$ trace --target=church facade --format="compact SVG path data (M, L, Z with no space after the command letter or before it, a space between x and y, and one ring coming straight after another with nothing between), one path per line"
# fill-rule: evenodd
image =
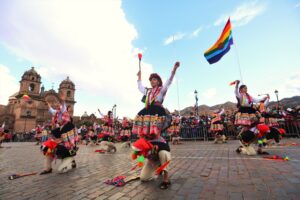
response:
M33 66L31 69L25 72L21 78L20 83L20 88L18 92L9 97L8 104L6 105L0 105L0 123L5 123L5 128L12 132L21 133L27 132L35 128L36 126L40 125L42 126L51 122L51 116L48 110L47 102L49 102L53 108L57 108L60 104L60 100L59 98L60 94L66 94L66 104L71 106L71 115L73 115L75 102L75 85L68 77L60 83L59 87L58 92L52 89L45 91L45 88L42 86L41 77L36 71ZM25 99L23 95L28 95L29 99Z

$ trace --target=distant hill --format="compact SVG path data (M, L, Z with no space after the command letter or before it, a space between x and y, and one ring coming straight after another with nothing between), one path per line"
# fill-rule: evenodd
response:
M223 108L227 111L233 112L234 111L237 109L236 104L237 103L229 102L230 101L226 102L225 103L212 106L202 105L198 106L198 110L200 114L207 114L211 113L215 110ZM295 97L285 98L280 100L280 106L282 106L285 108L283 109L289 108L293 108L299 106L300 106L300 96L293 96ZM182 109L180 112L181 115L186 116L190 114L190 112L194 112L195 110L196 109L192 106ZM277 105L277 101L271 101L268 106L271 109L276 107ZM178 114L177 110L175 113Z
M293 108L299 106L300 106L300 96L296 96L289 98L285 98L281 100L280 101L280 106L282 106L286 109L287 108ZM272 108L277 106L277 101L273 101L269 103L269 107Z

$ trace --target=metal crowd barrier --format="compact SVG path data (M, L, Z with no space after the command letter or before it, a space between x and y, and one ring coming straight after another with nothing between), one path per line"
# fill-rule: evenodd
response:
M209 127L207 126L199 126L195 127L182 127L180 130L180 137L184 140L201 140L205 141L214 139L214 134L209 131ZM286 132L285 137L300 137L300 120L295 120L293 121L285 121L279 122L280 128L283 128ZM223 134L230 139L235 139L238 134L238 132L237 127L231 125L229 126L228 127L226 123L224 126Z

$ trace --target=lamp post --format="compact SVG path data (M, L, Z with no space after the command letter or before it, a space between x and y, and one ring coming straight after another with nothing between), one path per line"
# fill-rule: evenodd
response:
M113 118L116 118L116 105L115 103L112 109L113 114Z
M197 94L198 94L197 90L194 91L196 103L195 106L196 117L197 115L198 117L198 99Z
M274 92L276 96L277 100L277 114L279 114L279 101L278 94L278 90L275 90Z
M26 114L24 126L24 133L26 133L26 127L27 117L28 119L31 115L31 112L30 111L26 111Z

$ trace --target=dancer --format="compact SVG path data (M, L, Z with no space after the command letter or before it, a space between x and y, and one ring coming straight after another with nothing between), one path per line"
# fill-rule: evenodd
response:
M100 110L99 108L98 110L99 114L103 117L104 122L103 129L101 132L101 133L111 135L109 136L113 136L115 135L113 127L114 119L113 120L113 115L112 111L108 111L107 115L103 115Z
M260 154L269 154L265 151L263 151L263 147L265 147L269 144L271 140L274 140L276 144L279 144L281 137L285 132L285 130L281 128L279 128L279 124L277 123L277 119L272 116L273 115L268 112L267 111L267 106L269 102L270 98L269 94L266 94L266 99L261 101L260 102L257 106L257 110L258 110L261 116L260 121L261 124L265 124L270 127L270 131L266 132L267 133L263 137L258 140L258 148L257 153Z
M41 133L42 136L41 141L42 143L48 140L48 129L45 125L42 130L42 135Z
M39 124L35 129L35 138L37 142L36 145L39 145L42 140L42 128Z
M141 71L140 69L137 75L138 77L138 87L141 93L146 97L141 100L145 100L145 107L139 112L135 118L132 131L133 134L138 134L139 137L151 143L153 146L151 155L147 155L148 160L146 158L145 164L142 169L140 177L142 181L146 181L151 179L153 177L155 169L158 165L162 165L167 162L171 160L170 148L166 141L160 136L162 131L169 126L164 124L165 120L166 112L162 104L168 89L171 84L177 69L181 64L177 61L174 66L170 77L163 86L161 78L158 74L154 73L150 75L149 79L151 86L150 90L146 88L142 85L141 76ZM169 179L169 171L167 166L163 171L163 181L160 185L160 189L167 189L171 183Z
M0 128L0 148L2 148L2 145L1 147L3 140L4 142L5 137L5 133L4 126L5 128L5 124L4 122Z
M115 135L113 128L113 115L112 111L108 111L108 113L107 115L103 115L100 110L99 108L98 110L99 114L103 117L104 117L104 123L103 128L101 132L98 136L98 137L100 141L100 148L101 150L105 150L108 152L114 152L114 154L117 150L117 149L114 143L115 139L114 137Z
M240 142L241 146L239 146L236 150L237 153L240 153L250 155L256 155L256 152L253 146L250 145L252 144L258 140L259 140L264 137L265 134L270 131L269 127L267 125L263 124L259 124L251 127L248 130L241 132L240 137Z
M120 140L123 142L122 145L123 148L130 147L130 142L131 132L128 119L125 116L122 121L122 126L120 134Z
M235 89L235 95L237 99L238 103L237 105L238 109L238 111L235 116L235 125L238 126L242 126L242 128L238 136L239 139L245 142L241 142L242 146L241 146L236 150L239 154L240 153L242 148L248 155L255 155L256 153L254 149L249 145L247 145L253 142L252 140L257 140L256 133L256 126L259 122L260 115L259 113L255 108L254 103L258 103L261 101L265 101L268 97L264 97L260 99L253 98L252 96L248 94L247 85L242 85L239 87L240 80L236 80L235 83L236 84Z
M238 106L238 111L235 116L235 125L239 126L243 126L243 128L241 132L245 131L255 123L257 123L259 119L259 116L257 116L257 111L254 107L253 103L258 103L263 100L263 101L267 98L265 97L264 97L260 99L253 98L252 96L247 93L247 87L246 85L242 85L239 87L240 80L236 80L235 95L238 101L237 108Z
M98 136L98 141L100 141L100 149L110 153L113 152L114 154L117 150L117 149L114 143L115 141L114 137L113 137L106 133L100 133Z
M223 109L220 111L218 110L213 113L213 117L211 123L210 131L213 133L215 138L214 143L218 143L219 141L223 143L227 142L226 141L226 138L223 131L224 128L221 116L224 112L224 109Z
M53 138L47 140L41 147L41 149L45 156L45 161L44 170L40 174L42 175L52 173L52 161L56 158L61 159L62 161L58 168L58 172L66 172L73 168L76 168L76 163L74 158L78 149L76 145L78 138L75 132L75 127L70 116L69 112L70 106L67 107L65 103L65 96L61 94L61 99L62 103L56 110L52 108L50 104L48 103L49 108L49 112L53 115L52 122L52 128L51 133Z
M172 117L172 121L171 125L168 129L168 132L171 138L172 143L173 145L177 144L181 144L180 141L180 116L173 115Z
M88 132L87 135L86 145L88 145L90 143L95 145L99 145L97 139L97 134L95 134L95 130L91 127L90 127Z

